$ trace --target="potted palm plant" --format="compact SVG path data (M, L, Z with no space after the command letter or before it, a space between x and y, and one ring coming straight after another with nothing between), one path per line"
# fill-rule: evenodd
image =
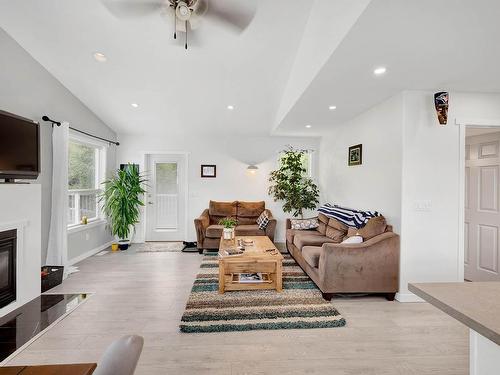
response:
M103 203L103 211L108 219L108 223L111 233L119 239L118 243L120 250L127 250L131 240L130 234L135 230L135 224L139 222L140 212L140 207L145 205L141 199L146 190L143 187L147 180L139 172L137 166L129 164L123 169L117 170L114 176L108 180L104 182L104 190L100 197L99 201Z
M237 224L237 220L235 218L231 217L227 217L223 218L219 221L219 225L221 225L224 227L223 230L223 239L228 240L234 239L235 238L234 233L234 228L235 228Z

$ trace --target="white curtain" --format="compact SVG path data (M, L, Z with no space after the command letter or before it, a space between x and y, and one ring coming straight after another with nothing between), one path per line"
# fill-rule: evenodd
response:
M52 148L53 146L52 158L53 162L52 167L52 193L51 216L50 228L46 264L47 265L65 265L67 258L67 223L68 201L68 147L69 125L66 121L59 126L54 126L52 134Z

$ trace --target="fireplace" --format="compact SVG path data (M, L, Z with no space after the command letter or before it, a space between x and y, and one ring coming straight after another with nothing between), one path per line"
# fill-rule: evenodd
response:
M17 233L17 229L0 232L0 308L5 306L16 300L16 255Z

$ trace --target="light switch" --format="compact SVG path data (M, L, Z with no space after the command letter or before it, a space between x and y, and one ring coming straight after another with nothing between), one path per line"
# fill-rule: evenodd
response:
M415 211L423 211L428 212L426 211L431 211L432 205L432 204L431 200L417 200L419 201L415 201L414 206Z

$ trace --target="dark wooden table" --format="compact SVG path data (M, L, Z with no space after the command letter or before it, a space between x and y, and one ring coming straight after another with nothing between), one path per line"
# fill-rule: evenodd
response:
M26 366L12 366L0 367L0 375L88 375L92 374L97 366L97 363L83 363L81 364L66 364L48 365Z

